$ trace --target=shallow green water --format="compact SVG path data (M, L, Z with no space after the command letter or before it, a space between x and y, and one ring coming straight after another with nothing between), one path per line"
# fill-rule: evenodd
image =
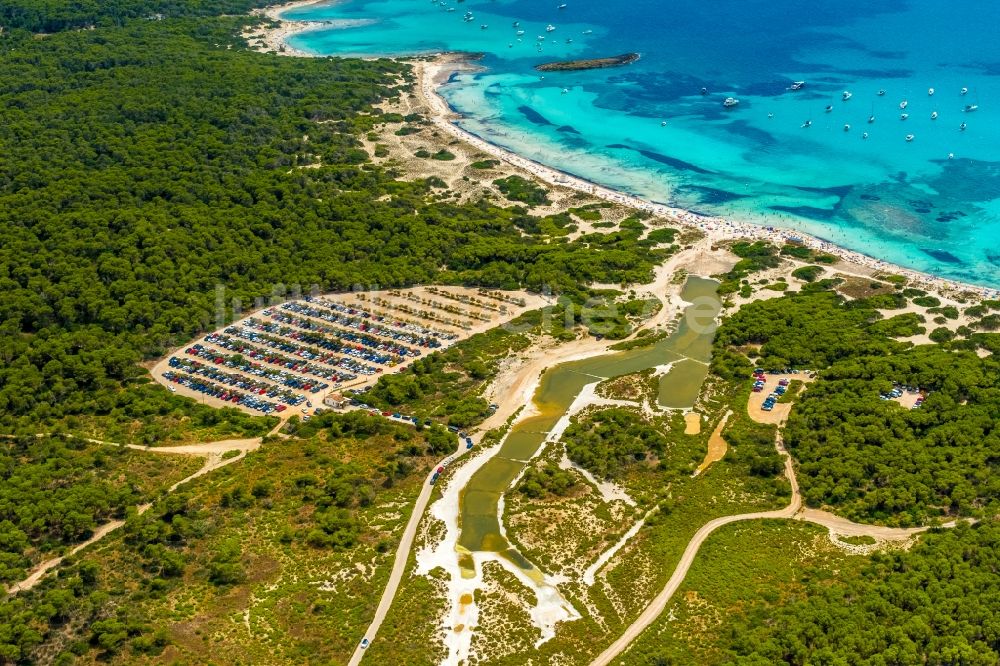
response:
M540 414L517 423L498 453L475 473L463 491L460 501L460 546L471 551L502 552L521 567L530 570L532 566L506 542L501 533L497 515L500 498L585 386L600 379L629 374L673 362L672 369L660 379L659 401L662 406L678 408L691 407L706 376L715 329L713 322L720 309L716 281L691 276L683 287L682 298L692 304L686 308L680 324L673 334L649 347L609 354L555 366L544 373L534 399Z

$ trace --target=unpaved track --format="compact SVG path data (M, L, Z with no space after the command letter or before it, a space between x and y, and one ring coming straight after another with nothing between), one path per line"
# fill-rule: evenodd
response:
M648 627L654 622L664 609L685 578L703 542L718 528L734 522L749 520L775 518L792 518L801 506L801 499L791 459L781 444L779 436L775 446L785 459L785 471L791 483L792 489L792 498L788 506L779 510L752 513L721 517L708 522L698 530L687 546L676 567L673 574L659 594L651 601L636 620L628 627L624 633L592 662L591 666L606 666L621 653Z
M260 447L263 438L235 439L198 444L185 445L170 447L152 447L129 444L122 444L87 438L79 438L92 443L128 448L159 454L192 455L206 457L203 466L193 473L169 487L166 492L171 493L184 484L208 473L242 459L247 453ZM76 554L97 542L124 525L125 520L112 520L96 528L91 537L73 547L68 554L50 559L36 566L26 578L11 585L5 590L9 596L33 588L51 571L60 565L65 558ZM144 514L152 504L144 504L137 507L138 514ZM228 458L223 457L227 451L239 451L238 455ZM284 424L283 420L269 435L274 433ZM38 437L46 436L46 433L37 433Z
M398 546L390 575L374 616L364 636L370 641L374 639L390 608L394 599L406 567L419 524L423 516L434 488L429 481L437 467L449 458L453 460L467 452L464 444L460 439L457 451L439 462L428 475L416 500L412 512ZM359 664L365 652L359 642L348 664L352 666Z
M591 662L591 666L607 666L622 653L659 617L685 578L702 544L718 528L739 521L766 519L792 519L819 524L838 534L854 536L869 536L884 540L904 540L929 529L928 527L898 528L858 524L824 511L801 508L801 498L792 460L783 445L780 430L776 439L776 449L784 458L785 473L792 487L792 497L788 506L780 510L742 514L717 518L707 523L697 531L686 548L667 584L619 638ZM956 525L954 521L943 526L948 527Z

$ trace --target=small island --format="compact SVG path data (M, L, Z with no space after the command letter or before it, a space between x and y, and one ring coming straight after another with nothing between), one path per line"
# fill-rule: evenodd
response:
M538 65L534 68L538 71L574 71L614 67L631 64L640 59L640 54L636 53L628 53L611 57L552 62Z

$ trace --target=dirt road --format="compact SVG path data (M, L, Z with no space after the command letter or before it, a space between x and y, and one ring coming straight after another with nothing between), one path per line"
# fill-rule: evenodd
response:
M802 508L801 497L792 459L785 449L779 431L775 443L776 449L784 458L785 475L789 479L792 491L792 497L789 505L780 510L742 514L717 518L707 523L697 531L686 548L667 584L619 638L591 662L591 666L607 666L647 629L661 614L685 578L702 544L718 528L739 521L766 519L792 519L810 522L826 527L834 533L849 536L869 536L882 540L904 540L928 529L928 527L898 528L859 524L824 511ZM957 523L953 522L944 526L949 528ZM787 410L783 416L787 419Z
M375 614L364 636L369 641L373 641L391 606L406 568L418 527L428 504L434 488L430 483L430 479L436 469L448 459L453 461L468 451L460 438L458 448L454 453L439 462L428 475L416 500L411 514L396 551L392 569ZM359 664L364 654L364 649L359 642L348 664L352 666Z
M201 468L168 488L166 493L172 493L183 484L243 458L247 453L260 447L263 438L223 440L215 442L169 447L150 447L128 444L123 444L84 438L88 442L111 446L117 446L159 454L190 455L205 456L205 461ZM33 588L51 571L57 567L68 557L76 554L97 542L124 525L125 520L112 520L98 527L90 538L72 548L68 554L50 559L36 566L27 577L9 586L6 591L9 596ZM137 510L140 515L150 508L150 503L137 506ZM234 450L240 451L238 455L227 458L223 457L226 452Z

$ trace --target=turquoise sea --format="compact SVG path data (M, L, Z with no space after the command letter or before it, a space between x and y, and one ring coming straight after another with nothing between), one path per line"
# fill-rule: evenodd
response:
M813 1L789 0L635 0L628 2L561 0L350 0L289 11L284 18L316 21L350 19L352 27L310 31L290 38L290 46L323 55L403 55L444 51L482 52L484 71L457 75L442 91L467 130L525 156L595 182L678 207L803 231L866 254L938 275L1000 288L1000 42L993 33L1000 22L1000 5L980 0ZM616 55L640 52L640 61L624 68L540 75L532 67L553 60ZM807 82L801 91L787 90L796 79ZM728 96L740 99L735 108L722 107Z

